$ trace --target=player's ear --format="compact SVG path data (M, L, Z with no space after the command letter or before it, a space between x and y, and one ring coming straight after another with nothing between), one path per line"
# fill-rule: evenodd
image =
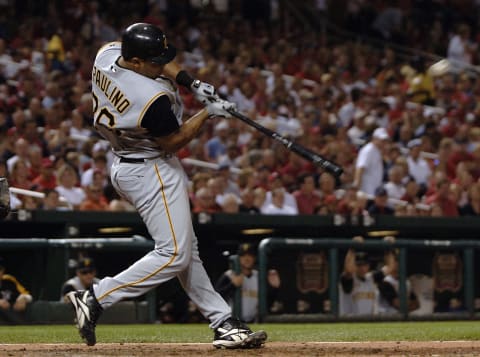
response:
M143 62L140 58L136 57L133 57L129 60L136 69L140 68Z

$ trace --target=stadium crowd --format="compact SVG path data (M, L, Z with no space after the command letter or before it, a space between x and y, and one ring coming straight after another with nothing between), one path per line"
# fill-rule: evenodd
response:
M198 9L184 2L149 1L144 8L121 3L113 9L110 1L87 2L73 0L57 6L52 3L44 9L45 16L17 16L19 9L11 5L3 5L0 26L0 176L7 176L11 186L45 193L44 201L22 195L12 196L13 208L38 209L110 210L115 211L133 210L130 204L117 196L108 179L112 152L92 128L93 117L90 84L91 68L96 51L106 42L120 39L120 30L132 22L145 21L159 25L179 50L177 59L193 76L214 85L221 96L236 103L239 110L263 125L295 140L341 165L345 171L340 179L336 179L240 121L212 119L196 139L176 154L182 159L193 159L216 164L218 168L213 170L184 161L191 185L192 212L246 212L254 214L390 214L400 216L451 216L480 214L480 106L476 103L480 92L480 82L472 69L478 56L476 32L469 18L458 17L436 17L429 33L432 51L442 51L451 61L437 63L429 55L402 56L387 46L380 50L362 41L339 41L328 33L304 32L271 10L271 21L261 21L245 8L233 16L220 6ZM372 18L379 37L389 38L379 28L383 16L408 15L402 7L380 6ZM398 29L403 29L402 45L416 47L415 30L400 20ZM201 108L190 93L180 88L189 115ZM352 27L356 18L352 15L346 23ZM190 10L179 16L181 5Z

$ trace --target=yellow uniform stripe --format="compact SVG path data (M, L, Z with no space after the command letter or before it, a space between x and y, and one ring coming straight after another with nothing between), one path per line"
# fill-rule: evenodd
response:
M137 123L137 127L139 127L141 126L141 122L143 118L145 113L152 103L158 98L163 95L167 95L168 97L168 93L163 91L156 94L156 95L149 100L142 110L140 115L138 118Z
M174 244L174 251L171 257L167 263L163 265L152 273L134 282L123 284L112 289L111 289L96 299L100 301L112 293L120 289L138 284L147 280L161 271L173 263L178 253L178 247L175 233L173 225L171 218L169 209L164 190L164 184L160 174L158 168L157 164L155 164L155 171L158 179L161 185L161 191L165 209L167 216L173 240Z
M13 276L8 274L4 274L2 279L8 281L10 281L15 284L16 288L20 294L29 294L29 291Z

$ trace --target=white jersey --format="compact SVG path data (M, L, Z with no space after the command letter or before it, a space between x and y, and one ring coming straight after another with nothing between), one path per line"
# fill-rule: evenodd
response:
M409 279L412 289L418 300L419 304L419 308L415 310L410 313L412 315L428 315L433 313L434 309L434 281L432 277L422 274L415 274L411 276L410 275Z
M98 132L110 142L114 153L119 156L133 158L153 158L158 157L163 153L155 139L145 128L141 127L142 119L150 105L158 98L163 95L167 95L170 101L172 111L175 115L179 124L182 124L183 107L179 93L172 81L164 77L152 79L120 66L117 62L121 55L121 43L113 42L102 47L97 53L92 72L92 86L94 118L94 125Z
M339 312L340 316L350 316L369 315L373 315L377 313L378 291L371 272L366 274L364 279L361 279L354 274L353 277L353 288L351 293L345 293L342 288L341 283L339 290Z
M78 291L82 290L86 290L86 285L85 287L78 276L75 276L65 282L63 286L69 285L73 287L74 290ZM99 279L95 277L93 280L93 283L96 284L100 281ZM60 298L60 301L63 301L64 297L62 295Z
M394 314L399 312L400 311L388 303L388 301L384 299L380 296L379 301L379 310L378 310L380 314ZM399 293L399 280L391 275L386 275L383 281L389 283L394 289L397 294ZM407 279L406 283L407 295L407 304L410 297L411 291L411 286L409 281Z
M251 276L248 277L244 275L243 280L241 292L241 319L248 322L256 320L258 309L258 271L254 269L252 272ZM233 270L227 271L227 275L232 276L233 274ZM229 303L233 304L233 300Z

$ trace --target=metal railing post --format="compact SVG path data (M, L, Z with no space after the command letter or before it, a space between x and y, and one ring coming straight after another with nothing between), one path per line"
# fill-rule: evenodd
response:
M260 322L264 321L265 317L266 317L268 312L267 305L267 269L268 259L267 255L268 251L268 246L271 240L268 238L261 241L258 248L259 270L259 274L258 289L259 293L258 298L258 317Z
M474 263L474 251L472 247L464 248L464 260L465 264L464 269L464 277L463 282L465 289L465 307L468 312L470 317L473 317L474 313L474 288L475 284Z
M405 320L408 316L408 305L407 286L406 281L407 277L406 270L406 262L407 250L404 246L399 249L398 265L399 273L399 292L400 312L403 316Z
M240 286L235 288L235 291L233 304L232 311L233 315L238 317L241 318L242 310L241 308L242 304L242 286ZM231 268L235 274L240 274L240 266L239 259L238 255L232 255L229 257L230 265L231 263Z
M329 291L330 307L330 311L333 316L338 317L338 257L338 248L330 248L329 251Z

